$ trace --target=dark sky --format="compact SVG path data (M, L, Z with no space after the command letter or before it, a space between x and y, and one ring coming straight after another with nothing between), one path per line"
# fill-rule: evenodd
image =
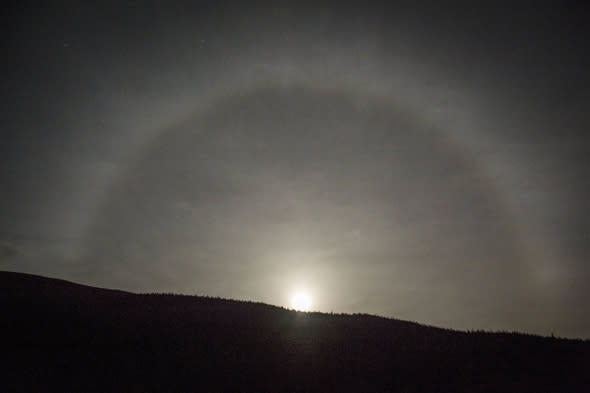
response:
M119 2L95 4L76 2L47 5L19 2L3 11L0 167L0 269L46 275L94 285L144 292L177 292L253 300L287 306L296 290L312 295L314 310L371 313L453 328L505 330L590 338L590 210L590 140L587 134L590 117L590 61L587 48L588 10L560 4L500 7L466 7L410 2L384 6L366 1L357 6L280 1L254 7L247 2L223 3Z

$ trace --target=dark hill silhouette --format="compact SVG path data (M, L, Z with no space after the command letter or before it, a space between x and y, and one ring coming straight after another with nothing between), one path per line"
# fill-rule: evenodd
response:
M590 392L590 342L510 333L461 332L425 326L415 323L366 315L339 315L297 312L265 304L195 296L139 294L90 287L59 280L11 272L0 272L0 303L3 313L1 325L2 355L7 362L2 371L0 391L141 392L469 392Z

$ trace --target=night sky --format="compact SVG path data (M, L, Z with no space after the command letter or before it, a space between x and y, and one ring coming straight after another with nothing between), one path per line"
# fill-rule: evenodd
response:
M590 137L590 91L587 10L562 4L500 7L405 3L384 6L376 3L307 5L303 2L170 3L163 2L76 2L48 5L20 2L3 10L0 166L0 269L38 274L92 285L142 292L172 292L251 300L289 307L289 298L300 290L312 296L314 311L371 313L457 329L515 330L548 335L590 338Z

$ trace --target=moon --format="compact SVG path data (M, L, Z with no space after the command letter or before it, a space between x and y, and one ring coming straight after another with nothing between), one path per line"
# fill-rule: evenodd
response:
M292 297L291 301L291 305L292 309L299 311L310 311L312 301L311 297L307 294L302 292L298 292Z

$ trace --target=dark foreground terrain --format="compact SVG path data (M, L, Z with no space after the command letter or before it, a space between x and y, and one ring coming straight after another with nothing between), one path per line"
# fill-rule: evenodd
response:
M0 391L125 392L427 392L590 392L590 342L507 333L466 333L423 326L418 324L366 315L332 315L317 313L301 313L263 304L191 296L138 294L88 287L64 281L16 273L0 272L1 351L4 362L0 383Z

